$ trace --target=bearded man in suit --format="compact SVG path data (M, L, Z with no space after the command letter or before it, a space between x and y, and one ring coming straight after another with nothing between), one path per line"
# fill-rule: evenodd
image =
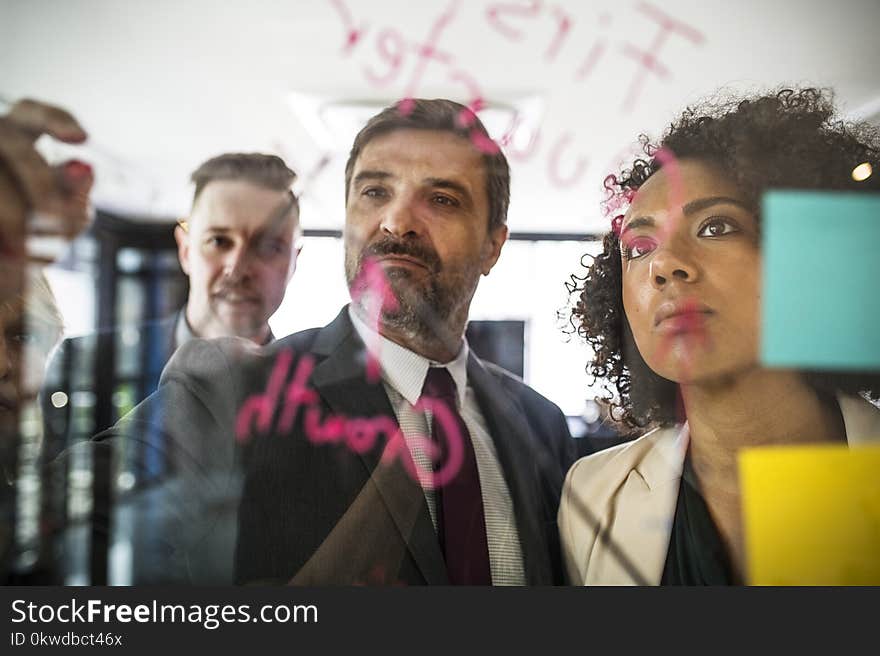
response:
M136 488L118 501L127 513L154 516L149 534L136 537L134 555L146 564L134 581L163 581L323 584L551 584L563 582L556 518L562 481L575 453L565 419L557 407L510 374L475 357L464 338L469 307L481 275L489 275L507 238L508 163L477 117L465 107L447 100L410 100L387 108L371 119L356 137L346 168L345 270L353 301L329 325L288 336L262 348L242 339L194 340L180 348L164 372L159 391L91 445L97 463L138 442L137 454L159 449L169 465L163 481L136 474ZM158 415L162 439L151 443Z

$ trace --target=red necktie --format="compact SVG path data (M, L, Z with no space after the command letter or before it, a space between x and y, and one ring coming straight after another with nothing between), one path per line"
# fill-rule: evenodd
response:
M455 383L445 367L430 367L423 388L422 395L445 404L458 425L458 432L462 442L464 456L460 471L450 481L435 489L439 541L445 558L450 583L454 585L492 585L483 502L475 454L468 429L457 408ZM432 423L432 439L441 446L450 444L449 440L457 437L447 435L445 425L435 419Z

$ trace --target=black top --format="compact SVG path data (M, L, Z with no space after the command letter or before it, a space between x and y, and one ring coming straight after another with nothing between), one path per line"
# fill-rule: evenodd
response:
M700 492L688 452L684 465L668 551L660 585L731 585L735 583L728 553Z

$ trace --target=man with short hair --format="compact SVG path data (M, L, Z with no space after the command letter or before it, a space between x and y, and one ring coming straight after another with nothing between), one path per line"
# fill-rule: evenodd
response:
M188 298L183 308L169 316L139 325L125 334L122 343L136 344L148 353L137 361L145 363L132 390L132 403L136 405L156 390L162 370L176 349L193 338L242 337L262 346L274 340L268 321L282 302L286 288L295 270L301 232L298 201L291 188L297 176L278 156L256 153L225 153L207 160L190 177L195 186L190 214L179 222L174 231L180 265L189 282ZM85 337L76 337L63 342L49 369L43 394L43 408L48 434L46 453L50 457L79 436L69 434L73 414L67 406L57 408L48 401L59 392L70 399L72 386L64 374L63 362L85 348Z
M175 228L180 265L190 282L189 298L176 330L178 346L189 335L206 338L239 336L264 345L274 339L267 322L283 300L285 290L295 269L300 232L298 200L290 189L297 175L274 155L229 153L212 158L201 165L191 176L195 187L190 217Z
M134 495L130 508L163 517L134 553L168 553L159 566L136 580L216 582L290 582L298 584L548 584L564 582L556 522L562 481L575 453L565 419L557 407L510 374L475 357L464 339L468 310L480 276L491 273L507 237L509 166L475 114L448 100L415 100L388 108L369 121L355 140L346 170L345 270L353 301L328 326L291 335L259 350L242 340L192 341L180 349L166 370L159 390L95 444L96 461L135 439L171 463L172 478L158 482L163 492L152 505ZM150 438L157 404L161 409L163 439ZM150 495L148 475L137 473L146 495Z

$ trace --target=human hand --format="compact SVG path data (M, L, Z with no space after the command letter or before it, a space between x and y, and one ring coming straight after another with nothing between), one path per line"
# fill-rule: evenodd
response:
M31 235L60 237L70 240L87 226L89 215L89 196L94 180L91 168L88 164L75 160L51 167L35 149L35 141L43 134L48 134L63 142L77 144L86 141L86 133L73 116L61 108L33 100L23 100L14 104L8 113L0 118L0 244L4 256L23 256L27 237Z

